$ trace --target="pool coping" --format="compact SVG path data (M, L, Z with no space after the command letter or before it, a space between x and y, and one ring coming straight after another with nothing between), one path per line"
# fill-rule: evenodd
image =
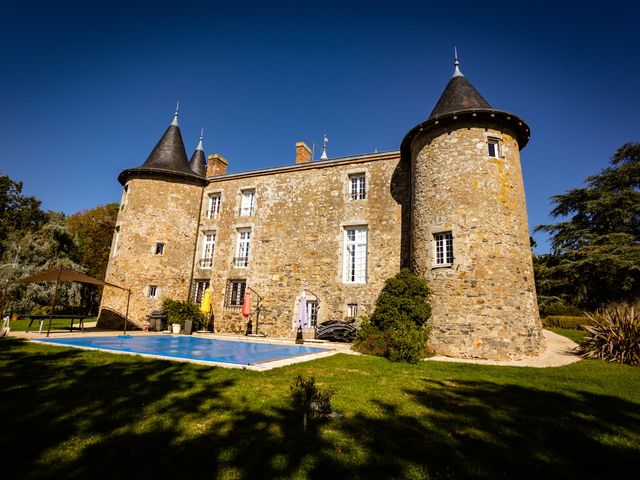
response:
M58 339L67 338L75 336L67 334L52 336L46 338L28 338L30 342L46 345L50 345L88 350L99 351L114 354L122 354L167 361L173 361L226 368L232 368L255 371L266 371L286 366L331 356L342 352L330 346L313 345L313 348L320 348L326 350L321 352L302 354L280 359L267 360L258 363L244 364L236 364L214 361L200 360L187 358L135 352L131 352L106 348L75 345L54 342ZM131 332L130 336L174 336L169 334L150 332ZM240 341L239 339L231 337L223 338L201 335L193 335L197 338L209 338L223 341ZM241 341L252 343L283 344L297 345L293 342L280 341L276 342L272 341L255 342L247 339L242 339ZM82 338L108 337L122 335L121 333L107 335L103 334L97 335L82 335Z

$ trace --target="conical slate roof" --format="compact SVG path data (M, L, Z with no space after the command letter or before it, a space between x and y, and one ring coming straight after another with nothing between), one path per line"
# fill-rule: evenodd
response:
M206 176L206 159L203 146L203 135L201 134L199 142L190 160L189 164L192 171L198 175L203 177Z
M430 119L458 111L476 109L491 109L492 107L463 75L455 75L451 78L436 105L428 118Z
M176 116L156 145L146 160L141 166L134 168L125 170L121 172L118 179L123 186L132 175L141 174L159 174L182 178L201 179L202 176L196 173L191 169L184 145L177 119L177 112Z

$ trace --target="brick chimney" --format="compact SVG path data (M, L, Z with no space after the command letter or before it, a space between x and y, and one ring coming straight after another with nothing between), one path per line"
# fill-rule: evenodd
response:
M227 170L228 162L225 158L218 154L212 154L208 156L207 170L206 175L207 177L214 176L225 175Z
M296 157L295 159L297 164L307 163L311 161L312 150L303 142L296 142Z

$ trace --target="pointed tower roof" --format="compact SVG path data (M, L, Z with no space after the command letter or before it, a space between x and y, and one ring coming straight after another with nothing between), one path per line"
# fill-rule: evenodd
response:
M203 177L206 176L206 157L204 152L203 143L203 130L202 128L200 137L199 142L190 160L189 164L192 171L198 175Z
M436 105L430 115L429 119L441 116L450 113L463 110L476 109L491 109L490 105L465 77L462 73L459 67L460 63L457 56L457 49L455 49L454 72Z
M170 176L186 179L191 177L194 179L202 179L190 167L177 119L178 117L177 107L173 120L150 154L146 160L141 166L131 169L127 169L120 173L118 180L123 186L132 175L146 175L150 174Z
M449 129L463 128L463 126L475 125L487 127L507 128L513 132L518 143L520 149L524 148L530 139L530 130L527 124L519 117L509 112L494 109L464 76L459 67L460 63L458 59L456 49L454 59L454 72L428 119L411 129L405 136L401 144L401 154L403 158L409 158L412 145L417 137L429 131L442 128Z

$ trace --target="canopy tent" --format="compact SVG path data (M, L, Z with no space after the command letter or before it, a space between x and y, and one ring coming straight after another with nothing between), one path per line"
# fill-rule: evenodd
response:
M50 281L56 282L51 307L47 336L49 336L53 314L56 302L58 287L60 281L70 281L117 288L128 292L127 303L124 325L124 333L126 334L130 298L131 290L111 283L102 281L68 268L59 268L46 271L19 279L6 282L0 307L0 318L3 313L7 290L10 284L23 283L32 283Z

